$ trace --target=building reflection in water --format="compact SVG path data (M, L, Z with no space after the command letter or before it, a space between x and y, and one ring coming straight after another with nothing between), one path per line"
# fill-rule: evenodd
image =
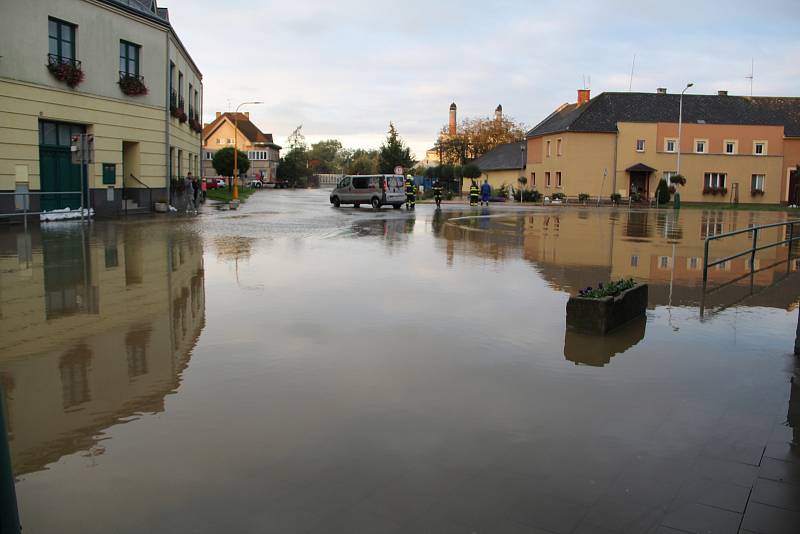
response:
M103 431L118 422L146 413L163 412L165 396L176 390L205 321L205 298L202 242L196 233L175 231L164 225L137 225L97 222L85 229L75 226L24 230L5 229L0 234L0 379L5 398L4 407L14 471L17 476L40 470L65 455L83 451L92 455L102 453Z

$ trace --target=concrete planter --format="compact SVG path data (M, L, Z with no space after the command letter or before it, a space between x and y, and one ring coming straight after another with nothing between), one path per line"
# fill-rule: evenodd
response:
M155 212L162 213L166 213L168 210L168 204L165 202L155 202L154 204L154 208Z
M604 335L638 317L645 313L648 301L648 284L638 284L632 288L625 291L614 297L595 299L576 296L570 297L566 307L567 317L567 329L576 332L597 335Z

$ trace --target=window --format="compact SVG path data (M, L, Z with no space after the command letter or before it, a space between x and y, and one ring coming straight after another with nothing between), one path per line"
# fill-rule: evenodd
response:
M140 71L140 46L126 41L120 40L120 74L123 74L127 76L138 76Z
M707 152L707 140L695 140L695 153L702 154Z
M184 81L184 77L183 73L179 71L178 76L178 89L179 107L183 107L183 96L184 94L183 89Z
M536 174L537 173L533 172L531 174L531 186L535 186L536 184Z
M179 177L183 177L183 151L179 149L177 152L177 172Z
M724 147L724 153L727 154L732 155L737 153L737 141L733 140L726 140L725 139L723 149Z
M213 160L213 152L207 151L205 152L204 152L206 161L207 160Z
M546 142L546 156L549 157L551 156L551 141L549 140L547 141Z
M677 175L677 171L663 171L662 176L663 180L664 179L669 185L671 177Z
M561 188L562 186L562 173L559 171L557 171L556 174L556 187Z
M687 261L687 266L688 270L699 270L700 266L700 258L698 257L690 257Z
M639 152L644 152L645 150L645 140L641 139L637 139L636 142L636 151Z
M221 138L217 138L216 140L216 144L222 144L222 140Z
M362 176L358 176L352 178L353 187L357 189L366 189L370 187L370 178L365 176L361 177Z
M199 114L199 94L197 90L195 88L194 95L194 108L195 112Z
M192 84L189 84L188 89L189 100L188 107L189 114L190 118L192 116L193 108L193 103L192 99L193 89Z
M637 255L632 255L631 257L630 264L632 265L630 266L635 268L638 267L639 261L639 256Z
M662 269L669 269L671 264L671 258L668 256L660 256L659 259L659 268Z
M546 187L550 187L551 185L551 173L549 172L545 172L545 183Z
M15 209L21 211L26 210L30 210L29 195L29 183L15 183L15 195L14 199L15 205Z
M764 191L765 175L755 174L751 178L751 191Z
M705 187L708 188L717 189L724 188L726 183L726 173L705 173L704 178L705 178L704 183Z
M53 18L48 18L49 36L49 53L55 58L62 62L75 59L75 34L76 26L72 24Z
M677 139L673 139L671 138L665 140L665 152L673 153L677 151Z
M557 140L557 156L561 156L562 154L562 139L560 138L558 139Z
M754 141L753 154L756 155L767 155L767 143L764 141Z

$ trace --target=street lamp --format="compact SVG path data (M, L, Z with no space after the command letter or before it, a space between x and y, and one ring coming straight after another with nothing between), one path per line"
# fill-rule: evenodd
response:
M689 82L683 90L680 95L679 104L679 112L678 133L677 152L678 150L677 159L677 168L676 173L680 176L680 168L681 146L682 119L682 99L684 94L689 88L693 86L693 83Z
M237 106L234 115L234 150L233 159L234 163L233 172L233 189L232 200L238 200L238 150L237 146L238 136L238 113L240 108L245 105L249 105L264 104L260 101L249 101L241 103Z

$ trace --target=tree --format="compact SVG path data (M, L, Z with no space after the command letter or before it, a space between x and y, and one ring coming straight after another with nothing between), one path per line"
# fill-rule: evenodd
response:
M341 142L335 139L328 139L312 144L308 154L308 160L315 162L312 170L318 173L327 174L334 173L341 170L337 165L337 156L343 148Z
M477 165L473 163L468 164L463 166L462 170L462 174L464 178L471 179L476 179L480 177L482 173L481 169Z
M379 165L379 154L377 150L357 149L353 151L351 161L348 167L345 171L348 174L377 174Z
M658 203L663 205L669 203L670 198L670 194L669 187L666 180L662 178L659 182L656 191L656 196Z
M233 155L234 147L226 147L217 151L214 155L212 162L213 167L220 176L231 177L233 176L234 159ZM237 150L237 169L240 174L244 174L250 169L250 162L245 152Z
M444 126L441 130L438 141L435 146L443 163L461 164L479 157L500 145L524 140L526 129L524 125L517 122L513 119L504 117L500 119L487 117L485 118L466 118L459 123L456 135L449 135L449 126Z
M382 174L388 174L393 173L396 166L401 166L405 169L409 169L414 166L415 162L410 153L410 148L406 147L393 124L390 122L386 141L382 144L379 154L379 167L378 172Z

